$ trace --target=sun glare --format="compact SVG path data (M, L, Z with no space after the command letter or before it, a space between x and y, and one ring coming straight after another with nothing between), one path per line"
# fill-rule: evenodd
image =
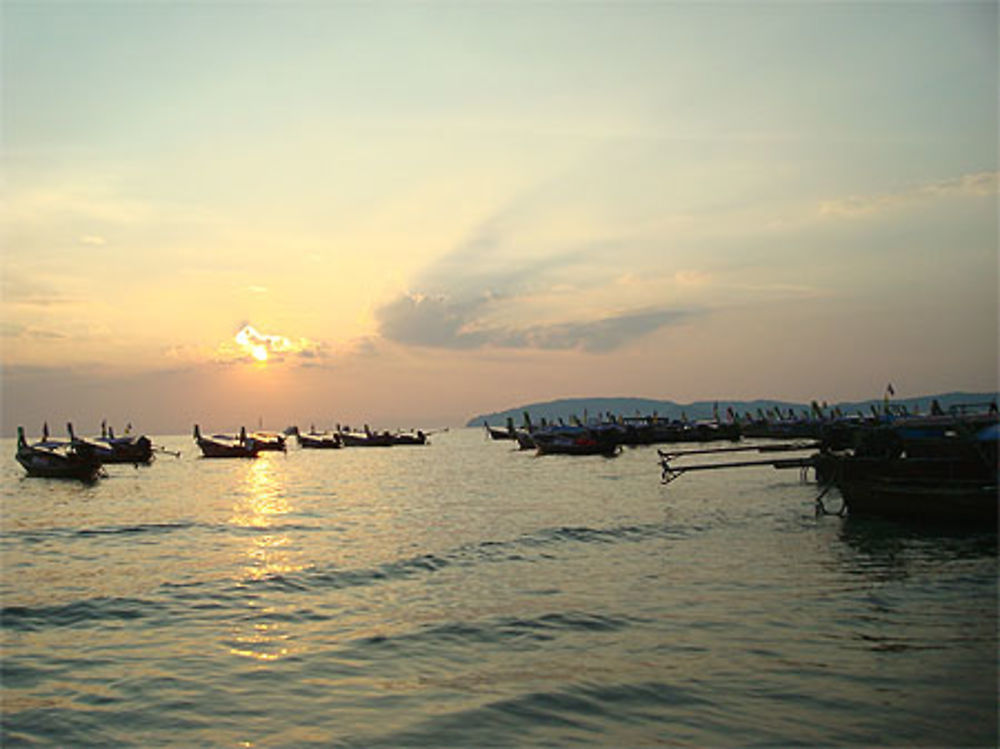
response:
M320 350L320 345L305 338L292 339L281 335L267 334L261 332L249 324L245 324L234 336L231 342L219 346L219 355L227 360L240 360L257 364L272 363L279 363L291 357L304 357L315 358Z

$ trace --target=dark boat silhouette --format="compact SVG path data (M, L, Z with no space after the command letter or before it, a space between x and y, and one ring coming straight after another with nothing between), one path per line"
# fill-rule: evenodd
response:
M26 439L23 428L19 425L16 458L30 477L65 478L92 481L101 475L102 463L92 446L78 441L63 443L50 442L47 438L42 442L29 445Z
M236 437L218 434L207 438L201 435L199 426L195 424L194 429L194 438L202 452L204 458L256 458L260 450L258 443L251 437L247 436L245 428L241 427L240 434Z

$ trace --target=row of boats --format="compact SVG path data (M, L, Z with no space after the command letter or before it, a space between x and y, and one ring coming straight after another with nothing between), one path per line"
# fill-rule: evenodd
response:
M532 423L527 413L523 428L516 428L509 417L505 428L491 426L484 422L484 427L491 440L514 440L522 450L536 450L538 454L603 455L610 457L618 454L622 447L663 443L703 442L740 439L740 430L737 424L712 421L661 420L655 417L606 418L599 421L582 421L573 417L568 425L561 421L549 423L544 420L537 426Z
M428 435L421 430L406 432L372 431L366 424L361 432L338 426L335 431L318 432L312 427L308 433L303 433L296 427L291 427L286 434L259 431L248 434L243 427L238 435L218 434L203 436L198 425L194 426L194 438L204 457L211 458L244 457L256 457L261 451L286 451L287 436L294 436L302 449L339 449L347 447L390 447L400 445L423 445L428 443Z
M753 466L812 470L822 489L817 508L827 512L822 498L835 486L843 501L839 511L857 515L876 515L935 521L973 522L995 529L998 515L998 445L1000 422L995 402L979 410L963 407L924 416L876 414L871 418L833 418L814 422L806 441L784 442L758 437L750 441L732 423L667 421L655 419L543 424L535 428L527 419L524 429L486 427L491 439L515 440L521 449L534 449L540 454L617 456L623 445L649 444L650 438L680 446L657 450L665 485L687 473ZM157 453L179 454L154 445L148 437L129 433L119 436L103 425L100 437L80 438L69 424L67 441L50 438L46 424L41 441L28 443L23 427L18 428L16 459L31 476L92 480L101 475L103 465L119 463L149 464ZM303 433L293 426L283 434L266 432L203 435L196 424L193 436L204 458L249 458L269 450L286 450L288 437L294 437L302 449L331 449L428 444L425 432L374 432L366 426L361 432L337 426L336 431ZM756 452L766 457L718 461L721 454ZM690 463L691 456L712 456L708 461ZM716 443L690 449L690 443Z
M752 466L769 466L780 469L800 469L804 476L811 468L822 490L817 499L817 513L859 516L875 516L937 524L971 525L996 532L1000 499L998 489L1000 425L995 407L986 412L907 417L861 424L833 424L814 441L786 443L761 443L740 447L680 451L658 450L664 483L669 483L686 473ZM742 451L780 454L751 460L717 461L714 457L706 462L702 456ZM842 501L834 513L825 506L824 497L835 487ZM703 462L689 463L689 456L697 455Z
M67 424L69 440L59 440L50 438L47 422L43 427L42 439L29 445L23 427L18 426L16 459L30 476L53 478L69 478L94 481L100 475L105 464L150 464L156 452L174 453L154 444L146 435L130 435L128 428L125 435L116 436L112 428L103 423L100 437L81 438L75 435L72 424Z
M156 445L146 436L130 434L129 428L124 435L117 436L104 423L99 437L80 437L75 434L72 424L67 424L68 439L60 440L51 437L46 423L40 440L29 443L22 426L18 426L16 459L30 477L65 478L91 481L103 475L103 466L111 464L149 465L158 452L177 456L181 454ZM286 451L288 436L294 436L302 449L338 449L346 447L389 447L399 445L422 445L428 443L428 435L422 431L404 432L373 432L366 426L359 432L338 426L335 432L318 432L312 427L308 433L302 433L294 426L285 433L258 431L248 433L244 427L236 434L222 434L202 435L199 425L194 425L193 437L204 458L253 458L265 451Z
M516 429L509 419L506 429L485 425L491 439L516 441L521 449L534 449L540 454L615 456L623 446L670 442L678 447L657 450L665 485L687 473L759 466L812 471L823 490L817 500L817 511L828 512L823 499L835 487L843 500L836 514L869 515L942 523L974 524L994 531L997 527L1000 417L995 403L959 406L948 412L935 408L927 415L912 415L889 411L863 416L782 420L775 430L745 429L747 424L658 420L654 417L605 420L595 423L549 424L533 427L527 417L524 428ZM728 454L756 452L764 457L730 459ZM784 442L773 439L790 437L798 441ZM717 444L691 447L689 443L712 443ZM731 443L720 447L719 440ZM697 455L701 462L690 462Z

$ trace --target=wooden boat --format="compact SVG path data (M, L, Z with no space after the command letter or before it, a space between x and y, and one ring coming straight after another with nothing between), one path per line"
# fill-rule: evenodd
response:
M279 433L259 431L255 431L250 436L257 446L260 451L286 451L286 439L284 435Z
M928 523L963 524L975 524L986 529L996 530L998 515L998 486L996 481L957 478L944 480L925 479L918 476L909 478L893 475L896 471L865 476L840 477L835 482L841 494L848 513L853 516L876 516Z
M855 449L840 451L825 450L816 457L816 471L819 482L836 486L842 496L847 512L856 516L871 515L925 522L975 524L995 530L998 517L998 435L1000 427L994 414L992 419L935 417L931 419L911 419L865 432Z
M391 447L394 443L393 435L387 431L376 433L372 432L366 424L363 433L352 432L348 431L339 431L338 435L344 447Z
M508 417L507 427L503 429L491 426L484 420L483 424L489 437L493 440L515 440L515 432L512 419Z
M621 431L614 425L600 425L598 426L558 426L534 431L531 436L538 455L562 454L567 455L603 455L609 457L617 455L620 450Z
M853 424L847 432L838 432L820 442L721 448L670 453L659 451L665 484L688 472L757 466L814 469L818 482L826 487L817 500L818 511L826 512L822 499L828 489L836 487L843 500L843 511L853 516L871 516L943 524L970 524L995 531L1000 497L998 490L998 441L1000 425L996 411L988 414L910 418L862 426ZM685 455L747 451L803 451L819 447L819 451L803 457L786 457L691 465L675 461Z
M239 436L235 438L228 435L214 435L210 437L202 437L199 426L195 424L194 429L194 438L202 452L204 458L256 458L260 450L256 441L252 438L247 436L245 428L241 428Z
M144 435L140 436L128 435L116 437L113 430L102 424L102 433L100 437L86 438L76 438L73 431L72 424L67 425L71 440L83 442L92 446L103 464L150 464L153 459L153 446L151 440Z
M27 443L23 428L19 425L16 458L30 477L65 478L92 481L99 477L102 471L102 463L91 446L81 442L62 443L54 446L47 445L46 441L32 445Z
M339 436L334 433L324 432L320 433L311 428L309 433L303 435L296 426L293 432L300 447L307 449L340 449L342 446Z
M519 449L522 450L536 449L537 446L531 432L527 429L519 429L515 431L515 438L518 444Z
M416 432L397 432L392 435L393 445L424 445L428 442L426 433L418 429Z

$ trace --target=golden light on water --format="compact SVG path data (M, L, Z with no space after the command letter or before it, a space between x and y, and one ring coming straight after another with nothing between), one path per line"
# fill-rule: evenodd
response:
M282 518L294 510L284 493L284 487L271 455L259 457L248 466L243 491L234 506L230 524L257 531L249 536L239 577L240 582L255 582L297 573L308 565L296 563L293 553L299 548L295 539L281 528ZM271 662L280 660L299 648L293 646L295 638L287 623L265 620L277 611L276 607L250 601L251 617L233 627L229 652L233 655L262 662Z

